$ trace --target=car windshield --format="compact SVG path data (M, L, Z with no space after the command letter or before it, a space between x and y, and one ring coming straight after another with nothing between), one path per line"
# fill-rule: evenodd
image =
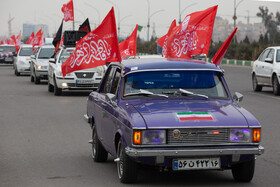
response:
M16 52L16 50L14 46L0 46L0 52Z
M143 91L147 91L154 94L152 95L161 94L167 95L170 97L197 97L206 99L209 98L217 98L226 99L228 98L228 94L224 86L222 78L222 73L214 71L174 71L153 71L137 72L128 74L125 78L123 97L144 97L151 94L147 94Z
M62 64L66 61L74 50L75 49L66 49L68 50L63 50L63 51L60 57L60 60Z
M41 48L41 49L38 56L39 59L49 59L54 53L55 48Z
M33 54L33 52L32 47L23 47L25 48L21 48L19 54L19 56L29 56Z
M280 62L280 50L277 50L276 58L276 62Z

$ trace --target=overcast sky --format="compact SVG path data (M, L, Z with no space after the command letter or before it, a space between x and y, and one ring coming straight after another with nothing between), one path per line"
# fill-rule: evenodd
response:
M61 10L62 5L70 0L0 0L0 36L4 35L8 36L8 27L9 13L14 19L12 22L12 30L13 34L17 34L22 28L22 24L26 23L37 24L45 24L49 25L49 32L54 34L57 30L63 17ZM118 6L115 9L117 23L118 21L118 14L120 15L121 23L121 34L126 35L132 32L136 24L147 26L148 14L147 8L148 6L148 0L109 0ZM76 29L88 16L93 28L99 24L110 10L113 5L107 0L74 0L74 11L76 23ZM155 22L156 30L156 34L160 36L166 33L171 22L175 18L178 22L179 12L179 0L149 0L150 4L150 15L159 10L165 10L155 14L151 18L151 28ZM234 0L181 0L181 11L186 8L182 15L182 19L188 14L197 11L203 10L214 5L218 5L218 9L217 16L222 16L227 19L232 23L232 18L234 11ZM258 6L267 6L270 12L280 11L280 0L275 0L279 2L271 2L251 0L243 0L237 8L238 21L246 22L245 16L250 15L250 22L261 22L261 19L256 17L256 13L259 12ZM72 29L72 22L67 22L64 27L64 29ZM145 27L140 34L140 37L146 38L147 34ZM150 29L150 36L152 33L152 29ZM236 0L237 3L242 0Z

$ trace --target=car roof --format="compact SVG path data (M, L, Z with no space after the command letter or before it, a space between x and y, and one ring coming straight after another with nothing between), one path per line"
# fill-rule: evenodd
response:
M28 47L28 48L33 46L30 44L23 44L19 47L23 48Z
M125 60L121 62L121 66L124 71L125 74L132 72L148 70L168 70L172 69L181 70L207 70L218 71L222 72L222 71L217 65L201 61L189 59L176 59L156 58L146 58L144 59L133 59ZM116 63L112 63L112 65L114 64Z
M45 46L40 46L40 48L54 48L54 46L52 45L43 45Z
M266 49L272 48L279 49L280 49L280 46L271 46Z
M5 44L1 45L0 46L10 46L11 48L11 46L15 47L15 45Z

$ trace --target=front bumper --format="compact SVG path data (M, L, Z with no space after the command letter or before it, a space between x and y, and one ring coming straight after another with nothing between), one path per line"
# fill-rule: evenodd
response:
M100 83L100 80L96 80L92 81L92 79L88 79L88 81L91 81L91 83L83 84L79 84L77 83L77 79L68 77L64 78L57 77L56 80L57 86L62 89L65 90L96 90L98 87ZM67 85L65 85L66 82ZM64 83L64 86L63 84Z
M128 147L125 150L127 155L131 157L158 157L162 156L169 157L183 157L204 156L211 156L232 155L260 155L264 153L264 147L263 147L259 145L258 147L243 147L215 148L199 148L193 149L195 148L183 149L173 149L169 148L163 149L152 149L154 148L139 149Z
M48 78L48 71L42 70L35 70L35 76L41 78L39 79L43 79L47 80Z
M18 72L23 73L30 73L30 64L19 65L18 63L17 68Z

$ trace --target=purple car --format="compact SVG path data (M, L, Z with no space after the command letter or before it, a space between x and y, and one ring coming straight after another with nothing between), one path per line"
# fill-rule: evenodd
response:
M252 114L237 104L244 98L239 92L232 97L224 79L223 72L220 68L212 64L193 60L159 59L136 59L126 60L121 63L111 63L108 68L98 90L91 93L88 98L86 119L92 130L92 157L95 162L106 162L109 153L114 157L117 164L118 177L123 184L137 181L138 169L139 164L151 165L157 167L161 170L171 170L175 171L188 170L218 170L231 169L234 179L241 182L248 182L252 180L254 173L256 155L264 154L264 148L260 145L261 133L261 126Z

